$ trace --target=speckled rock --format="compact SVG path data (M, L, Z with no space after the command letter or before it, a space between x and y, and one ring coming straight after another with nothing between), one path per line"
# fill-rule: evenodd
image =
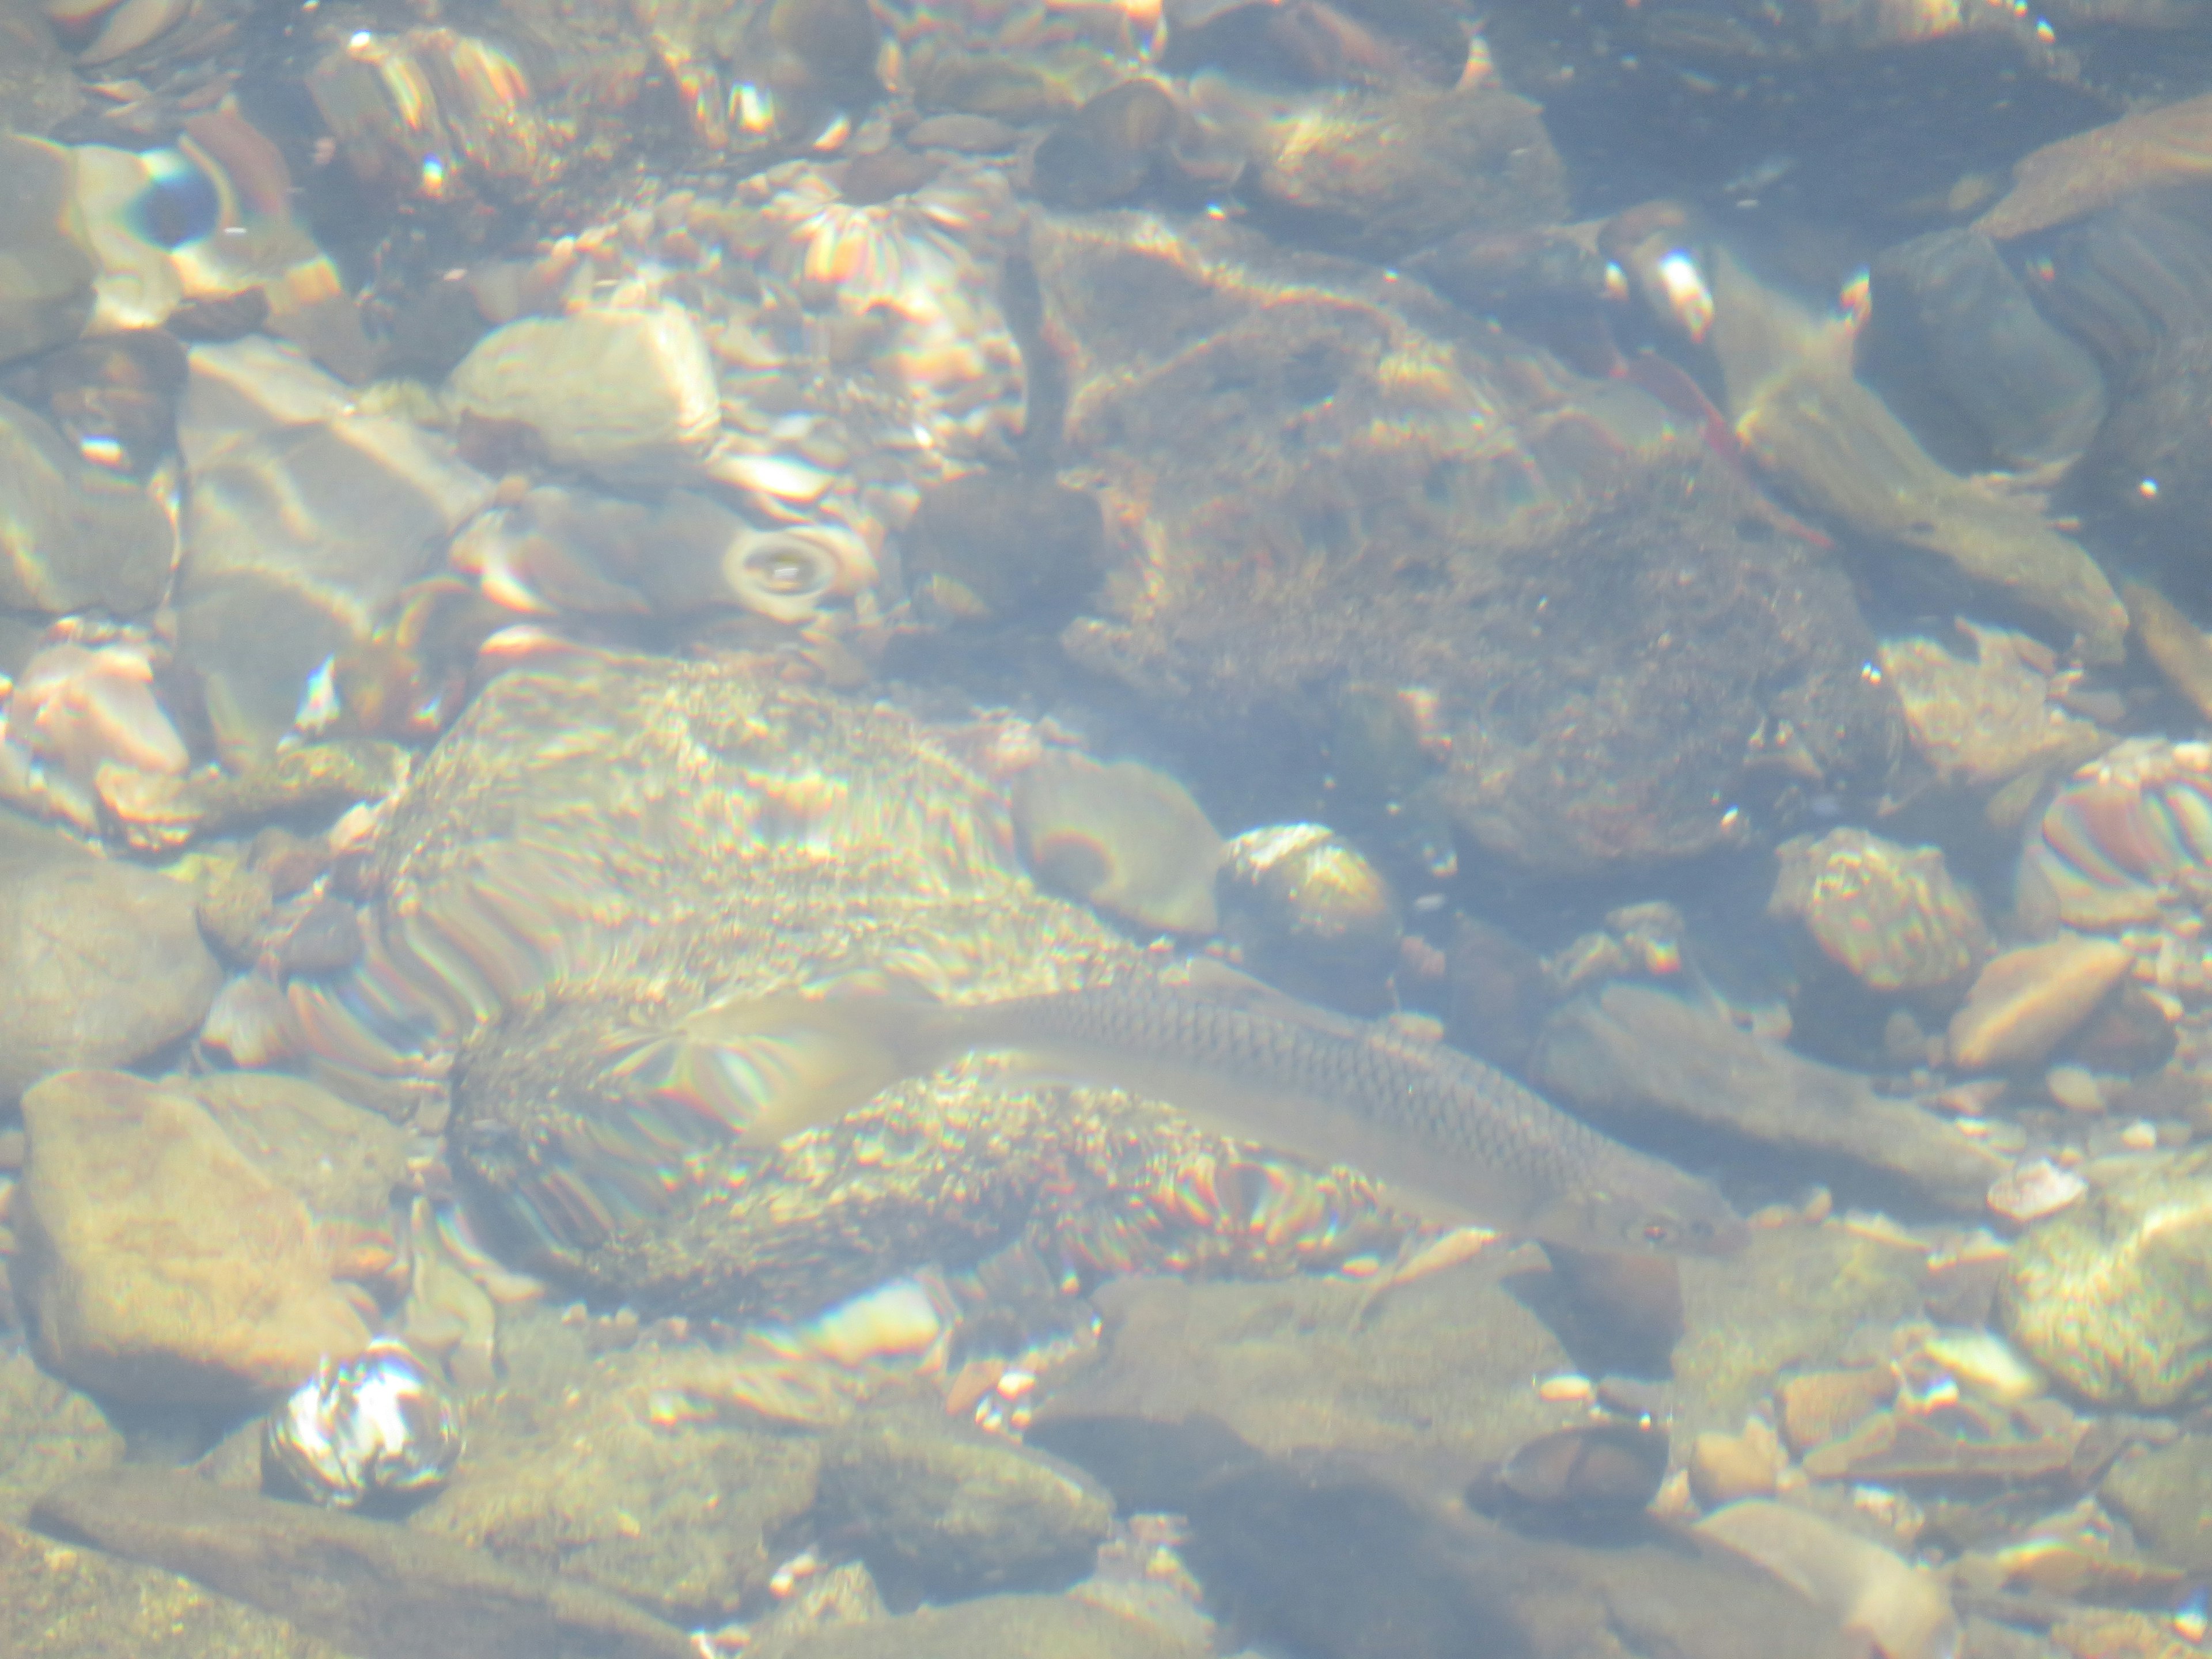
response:
M2212 1573L2212 1437L2189 1434L2166 1446L2144 1448L2116 1462L2099 1488L2105 1504L2125 1519L2142 1544L2163 1559L2197 1574Z
M36 1496L71 1475L118 1462L123 1454L123 1437L88 1397L40 1368L27 1348L15 1345L0 1360L0 1523L19 1524L25 1521Z
M0 1004L0 1101L11 1099L40 1077L64 1068L131 1064L195 1029L214 997L222 975L198 930L191 888L143 868L91 856L72 842L0 811L0 982L10 989Z
M1950 876L1938 848L1907 848L1863 830L1844 826L1816 839L1796 837L1777 848L1778 875L1767 910L1771 917L1796 919L1821 952L1875 992L1932 992L1964 983L1989 947L1987 929L1973 896Z
M389 1224L395 1192L406 1176L410 1144L404 1130L300 1078L269 1073L214 1073L197 1078L167 1079L167 1085L197 1099L240 1153L278 1186L299 1197L318 1224L354 1223L375 1227Z
M0 1525L0 1649L15 1659L109 1659L124 1653L134 1659L343 1659L343 1650L300 1632L287 1621L204 1589L185 1577Z
M1177 1420L1201 1413L1219 1418L1255 1447L1277 1453L1328 1449L1426 1462L1438 1468L1473 1470L1570 1419L1538 1399L1531 1379L1575 1368L1558 1339L1480 1262L1391 1289L1365 1310L1367 1289L1341 1281L1302 1280L1248 1286L1148 1278L1106 1286L1096 1297L1106 1320L1104 1363L1054 1393L1052 1412Z
M1291 240L1391 260L1473 228L1503 229L1554 222L1566 213L1565 172L1534 105L1492 87L1448 92L1407 88L1384 94L1345 90L1318 103L1292 106L1261 129L1252 176L1243 186L1265 224Z
M878 1412L833 1437L824 1449L813 1520L823 1535L849 1539L893 1607L1001 1591L1060 1589L1084 1577L1113 1524L1113 1501L1086 1478L1034 1452L955 1429L938 1409L920 1413Z
M332 1252L302 1201L247 1159L197 1100L123 1073L77 1071L50 1077L23 1097L30 1154L13 1213L22 1241L11 1273L45 1364L87 1389L122 1400L232 1406L297 1384L325 1357L350 1358L368 1343L369 1332L356 1308L331 1282Z
M820 1448L817 1438L733 1409L724 1421L694 1412L655 1414L656 1394L678 1382L682 1359L648 1343L594 1356L577 1329L541 1310L502 1317L499 1349L507 1370L498 1391L471 1404L466 1453L448 1486L411 1520L415 1528L485 1550L509 1566L596 1585L680 1622L716 1625L759 1612L772 1572L789 1552L776 1547L812 1504Z
M1199 1659L1202 1650L1177 1644L1133 1620L1064 1598L1048 1595L1003 1595L919 1610L907 1616L856 1624L788 1640L774 1640L755 1650L765 1659L1012 1659L1012 1656L1051 1656L1053 1659Z
M693 1659L696 1651L684 1634L599 1591L504 1568L485 1554L391 1523L224 1489L185 1474L126 1467L73 1479L40 1500L33 1521L41 1530L178 1572L283 1618L351 1654L375 1656L434 1652L443 1659L544 1659L549 1653L591 1659Z
M1927 1266L1923 1252L1904 1241L1875 1237L1831 1219L1816 1227L1799 1225L1759 1230L1738 1257L1685 1263L1684 1300L1687 1334L1673 1352L1674 1430L1685 1441L1703 1431L1735 1432L1753 1408L1770 1400L1786 1373L1838 1363L1851 1336L1864 1325L1886 1325L1918 1314Z
M1079 480L1097 489L1122 544L1093 611L1061 635L1079 661L1124 680L1195 744L1218 797L1243 788L1282 799L1284 757L1309 753L1318 788L1323 747L1361 687L1405 688L1428 710L1425 790L1407 811L1441 804L1459 837L1528 864L1563 873L1707 851L1730 840L1728 804L1774 799L1787 789L1877 790L1902 739L1892 694L1860 673L1875 644L1833 561L1761 519L1766 510L1711 458L1697 431L1626 382L1585 380L1540 351L1364 266L1282 253L1237 228L1109 213L1034 228L1031 245L1049 325L1069 363L1066 444ZM1786 732L1793 774L1767 758Z
M320 1076L337 1091L422 1086L451 1067L454 1158L517 1258L647 1309L802 1316L912 1265L973 1261L1032 1223L1042 1200L1170 1179L1180 1157L1219 1143L1125 1097L1061 1091L991 1093L941 1077L900 1085L848 1116L759 1154L741 1148L747 1052L682 1024L714 1000L863 970L897 969L957 1001L1070 988L1137 963L1139 953L1083 908L1041 894L1015 859L1004 802L923 726L890 709L846 702L732 665L599 659L496 680L420 766L375 849L361 965L325 990L300 986ZM373 1031L351 1010L390 1007Z
M2096 1405L2154 1411L2202 1395L2212 1379L2212 1150L2199 1149L2177 1157L2106 1163L2087 1198L2035 1226L2015 1244L1998 1305L2005 1328L2030 1358L2063 1387Z
M1913 749L1940 781L1974 788L1993 788L2026 772L2063 773L2093 757L2111 742L2094 725L2068 712L2051 696L2056 659L2051 649L2021 633L1961 622L1958 626L1972 649L1970 656L1938 640L1916 635L1883 641L1876 660L1899 696Z

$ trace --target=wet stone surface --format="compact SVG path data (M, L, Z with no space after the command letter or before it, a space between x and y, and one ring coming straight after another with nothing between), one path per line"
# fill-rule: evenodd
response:
M1208 1143L1118 1097L1006 1097L938 1079L903 1085L845 1119L757 1158L738 1156L745 1103L715 1080L715 1048L686 1036L680 1020L716 997L867 970L903 972L956 999L1064 988L1136 959L1086 911L1040 895L1015 861L998 796L901 715L848 705L733 669L638 661L505 678L491 689L425 765L383 835L362 964L314 992L306 1025L332 1079L358 1067L403 1080L452 1066L457 1163L507 1221L514 1249L615 1296L719 1312L805 1312L880 1280L895 1264L971 1261L1021 1228L1042 1193L1093 1189L1114 1174Z
M1747 734L1788 726L1814 775L1842 793L1878 789L1902 738L1893 700L1860 673L1874 644L1841 574L1815 550L1778 529L1661 404L1626 383L1586 380L1526 344L1347 264L1281 254L1235 230L1112 215L1039 228L1032 243L1049 320L1070 348L1067 438L1075 477L1102 489L1111 519L1146 526L1097 604L1063 638L1074 655L1123 679L1170 722L1204 709L1207 732L1314 746L1336 725L1340 699L1362 682L1426 688L1452 751L1433 787L1467 840L1525 865L1561 872L1706 851L1728 841L1720 804L1772 795L1753 775Z
M220 970L198 934L190 888L140 866L91 857L73 843L0 809L0 976L12 989L0 1012L0 1100L10 1100L42 1075L70 1066L126 1064L146 1057L195 1029L216 993Z

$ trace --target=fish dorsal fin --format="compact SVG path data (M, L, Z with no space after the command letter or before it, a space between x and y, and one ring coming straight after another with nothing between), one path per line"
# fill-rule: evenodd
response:
M1199 1000L1224 1006L1236 1007L1336 1036L1356 1039L1370 1035L1370 1029L1364 1021L1296 998L1214 957L1199 957L1188 959L1179 969L1162 976L1164 981Z

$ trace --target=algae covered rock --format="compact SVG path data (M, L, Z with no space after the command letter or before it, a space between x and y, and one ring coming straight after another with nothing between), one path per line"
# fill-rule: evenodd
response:
M593 1356L578 1329L541 1312L502 1315L498 1347L507 1370L497 1391L471 1403L466 1452L447 1487L411 1519L416 1528L495 1553L506 1565L599 1587L680 1622L724 1621L757 1607L787 1551L773 1546L793 1532L814 1500L819 1441L737 1409L722 1415L669 1407L704 1361L696 1350L664 1352L650 1343Z
M544 1655L623 1655L627 1659L685 1659L696 1651L684 1633L600 1591L506 1568L486 1555L401 1526L223 1488L185 1473L130 1467L74 1478L40 1499L33 1519L41 1530L179 1573L272 1613L351 1654L434 1652L450 1659L541 1659Z
M759 1072L805 1059L720 1042L683 1024L708 1003L859 973L895 973L957 1000L1071 988L1139 958L1085 910L1040 894L1018 864L1001 799L911 718L797 688L736 666L597 659L499 679L416 772L375 852L362 962L337 979L294 985L322 1076L341 1093L453 1077L454 1162L523 1257L637 1303L732 1312L811 1312L915 1263L972 1261L1020 1229L1043 1199L1145 1178L1152 1160L1209 1141L1120 1097L988 1094L946 1078L904 1084L842 1120L761 1153L740 1146Z
M0 1650L17 1659L106 1659L122 1652L138 1659L343 1659L344 1650L308 1635L276 1616L210 1591L179 1575L115 1559L100 1552L57 1547L52 1540L0 1524Z
M1060 1589L1084 1576L1112 1527L1114 1504L1088 1480L1031 1451L951 1430L941 1411L923 1415L881 1413L833 1437L824 1449L814 1521L829 1535L849 1538L892 1605L955 1599L995 1590Z
M1226 791L1263 763L1279 788L1284 754L1319 753L1360 686L1388 688L1426 710L1425 797L1440 803L1462 841L1561 873L1712 849L1734 832L1729 804L1775 799L1792 782L1768 758L1786 741L1796 787L1877 790L1901 741L1894 700L1860 672L1875 644L1833 562L1790 532L1656 399L1623 381L1585 380L1537 349L1445 307L1422 290L1321 256L1288 256L1234 228L1103 214L1036 228L1031 243L1049 326L1068 360L1067 447L1079 481L1094 487L1126 543L1093 610L1061 636L1073 655L1123 680L1197 743Z
M2170 1159L2106 1170L2087 1199L2036 1226L2015 1244L1999 1307L2006 1329L2028 1356L2064 1388L2093 1403L2126 1409L2158 1410L2197 1397L2212 1378L2212 1152L2198 1151Z

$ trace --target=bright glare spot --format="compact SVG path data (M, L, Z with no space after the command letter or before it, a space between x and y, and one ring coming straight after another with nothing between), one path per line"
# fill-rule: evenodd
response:
M1713 298L1692 257L1679 250L1665 255L1656 266L1660 286L1676 319L1693 341L1702 341L1715 319Z

